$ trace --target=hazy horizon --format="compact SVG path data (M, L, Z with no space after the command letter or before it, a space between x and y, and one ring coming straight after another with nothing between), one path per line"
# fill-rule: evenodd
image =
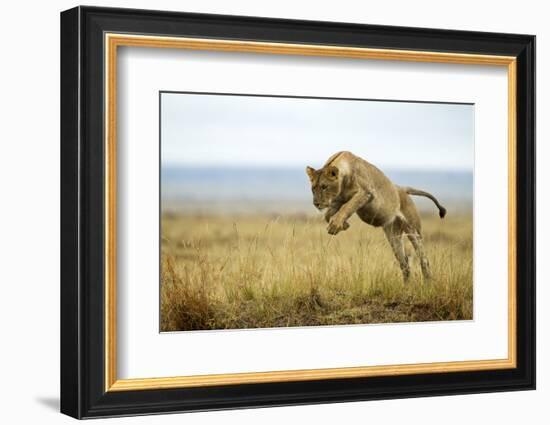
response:
M281 213L316 213L315 209L312 205L309 179L302 167L287 167L283 168L271 167L219 167L163 167L161 177L162 210L167 211L204 214L209 212L224 213L254 213L258 212ZM432 192L447 208L461 211L471 208L473 197L473 173L457 171L450 172L393 170L385 170L386 174L395 184L414 187ZM420 210L427 211L435 210L433 204L425 198L415 197L415 202Z

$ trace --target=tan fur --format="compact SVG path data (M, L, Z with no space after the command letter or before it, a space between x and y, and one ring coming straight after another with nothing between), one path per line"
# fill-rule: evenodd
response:
M404 236L408 237L420 259L423 275L427 280L430 276L429 263L424 253L421 232L421 222L418 212L410 194L428 197L437 205L441 219L445 216L446 211L433 196L427 192L407 187L401 187L394 184L375 166L350 152L343 151L332 155L320 170L316 170L308 166L306 170L311 182L314 205L320 210L326 209L325 218L328 223L327 232L334 235L349 228L348 219L355 213L366 223L383 229L401 268L405 281L410 275L409 263L404 247Z

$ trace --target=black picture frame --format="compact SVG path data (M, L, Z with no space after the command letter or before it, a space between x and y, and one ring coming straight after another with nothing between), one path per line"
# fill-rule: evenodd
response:
M91 7L78 7L61 12L61 412L76 418L81 418L321 403L535 389L535 37L531 35L505 34L261 18ZM298 43L391 49L516 56L517 62L517 368L510 369L308 381L112 392L105 392L104 291L104 144L104 32L132 33L288 43Z

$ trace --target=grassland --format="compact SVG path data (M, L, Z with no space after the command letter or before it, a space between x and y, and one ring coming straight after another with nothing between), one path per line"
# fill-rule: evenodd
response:
M403 283L400 271L382 231L362 223L355 216L351 220L351 229L334 237L326 234L326 225L320 218L301 215L279 217L264 215L207 216L167 214L162 216L161 271L161 331L168 331L328 325L472 319L473 297L472 272L472 222L469 216L449 216L442 221L434 215L422 218L425 246L433 274L431 281L423 283L418 262L408 242L407 247L412 257L412 277L408 284Z

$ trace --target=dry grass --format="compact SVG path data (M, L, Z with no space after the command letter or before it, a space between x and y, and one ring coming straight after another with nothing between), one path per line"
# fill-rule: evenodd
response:
M161 331L250 328L448 320L472 319L473 292L472 283L472 222L470 217L449 217L443 220L433 216L423 218L425 247L432 266L433 278L429 283L422 283L418 261L414 255L412 281L404 285L398 265L381 230L363 224L355 217L349 230L331 238L326 232L326 225L320 218L303 216L276 217L258 216L208 217L164 215L162 219L161 308Z

